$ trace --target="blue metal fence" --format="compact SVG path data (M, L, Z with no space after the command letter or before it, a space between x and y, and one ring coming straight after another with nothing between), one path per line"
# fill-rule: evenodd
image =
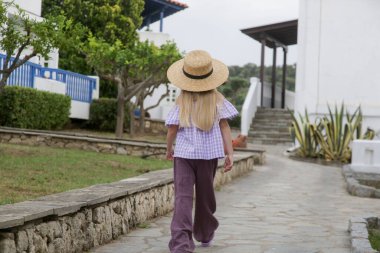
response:
M26 87L34 88L35 77L39 77L53 80L67 84L66 85L66 95L70 96L72 100L91 103L92 101L92 93L95 88L96 90L96 79L87 76L72 72L59 69L46 68L31 62L27 62L12 72L11 76L7 79L7 85L21 86ZM4 62L6 57L4 54L0 54L0 69L3 69ZM13 57L11 61L9 64L11 64L13 60Z

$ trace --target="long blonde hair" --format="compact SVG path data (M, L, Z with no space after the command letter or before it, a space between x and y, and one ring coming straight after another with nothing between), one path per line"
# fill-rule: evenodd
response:
M180 127L190 127L192 124L200 129L204 131L210 131L217 117L217 105L222 103L224 98L222 94L215 89L203 92L193 92L182 90L176 102L179 107L179 111Z

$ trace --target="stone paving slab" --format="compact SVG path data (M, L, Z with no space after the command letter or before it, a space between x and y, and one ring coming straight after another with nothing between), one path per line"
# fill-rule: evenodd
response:
M195 252L238 253L349 253L351 245L348 229L348 222L351 217L367 216L380 213L380 199L361 198L349 195L346 190L346 185L340 168L307 163L291 160L281 156L280 148L276 147L271 154L267 155L267 165L256 167L255 171L229 185L224 186L217 194L217 210L216 215L220 223L213 246L209 248L196 248ZM149 228L135 230L110 244L92 250L93 253L141 253L145 252L160 253L169 252L167 247L170 237L170 229L171 214L150 222Z

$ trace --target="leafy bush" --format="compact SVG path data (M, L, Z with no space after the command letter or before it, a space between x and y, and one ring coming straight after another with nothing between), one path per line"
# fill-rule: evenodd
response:
M69 120L71 101L70 97L64 95L28 88L13 86L6 86L0 94L0 125L4 126L21 128L36 129L42 129L46 130L62 128Z
M310 157L314 158L318 156L319 151L318 150L318 142L314 137L312 129L311 131L312 125L319 129L321 125L313 124L310 122L307 110L305 110L305 116L299 115L299 120L297 119L292 111L288 111L291 113L293 121L290 130L292 138L297 140L300 146L297 151L298 155L305 157Z
M239 115L234 118L230 120L228 120L230 127L239 128L241 127L241 116Z
M334 160L346 163L350 161L352 152L349 145L352 140L357 139L374 139L374 130L369 129L362 135L362 121L363 119L360 107L358 107L352 115L346 110L343 103L339 110L337 106L335 106L334 113L328 105L329 115L317 118L315 123L310 123L307 110L304 117L300 115L298 121L292 112L291 113L293 120L291 129L291 133L297 140L300 145L298 152L299 155L305 157L315 157L319 156L328 161ZM344 120L344 115L347 118Z
M117 107L117 100L112 98L101 98L93 101L90 107L90 118L88 123L88 127L94 129L105 131L113 131L116 129ZM125 113L125 120L124 122L125 126L129 125L129 112L126 106Z

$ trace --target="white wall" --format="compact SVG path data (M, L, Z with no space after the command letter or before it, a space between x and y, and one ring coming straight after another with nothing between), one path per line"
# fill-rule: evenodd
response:
M165 33L152 32L148 31L140 31L138 32L140 40L140 41L144 41L149 40L149 41L154 43L156 46L160 46L164 44L168 41L170 40L170 38L169 34Z
M66 84L55 80L48 79L37 77L35 77L35 79L34 88L38 90L47 91L60 94L66 94Z
M89 120L90 104L90 103L71 100L70 118L83 119Z
M327 103L332 105L343 102L352 110L361 104L365 119L364 124L372 127L376 130L380 130L380 84L380 73L379 69L380 63L380 0L310 0L308 1L300 1L300 9L298 27L298 57L296 83L295 111L304 111L305 106L311 114L327 113Z
M169 96L168 96L162 100L159 106L148 111L152 119L161 119L163 120L166 119L167 114L171 108L175 105L175 101L178 96L180 92L180 89L170 84L169 85ZM166 89L165 85L162 85L156 89L152 96L148 96L144 101L144 107L146 108L157 103L162 94L166 93Z
M264 91L263 98L264 102L262 106L271 108L272 88L272 84L270 83L264 82ZM289 108L290 109L294 109L295 97L295 93L291 91L287 90L285 90L285 109ZM277 86L276 85L275 92L275 108L281 108L281 106L282 88ZM260 85L260 95L261 93L261 83Z
M14 0L14 3L17 4L28 13L33 14L37 16L41 16L41 10L42 0ZM7 0L8 2L10 1L8 0Z

